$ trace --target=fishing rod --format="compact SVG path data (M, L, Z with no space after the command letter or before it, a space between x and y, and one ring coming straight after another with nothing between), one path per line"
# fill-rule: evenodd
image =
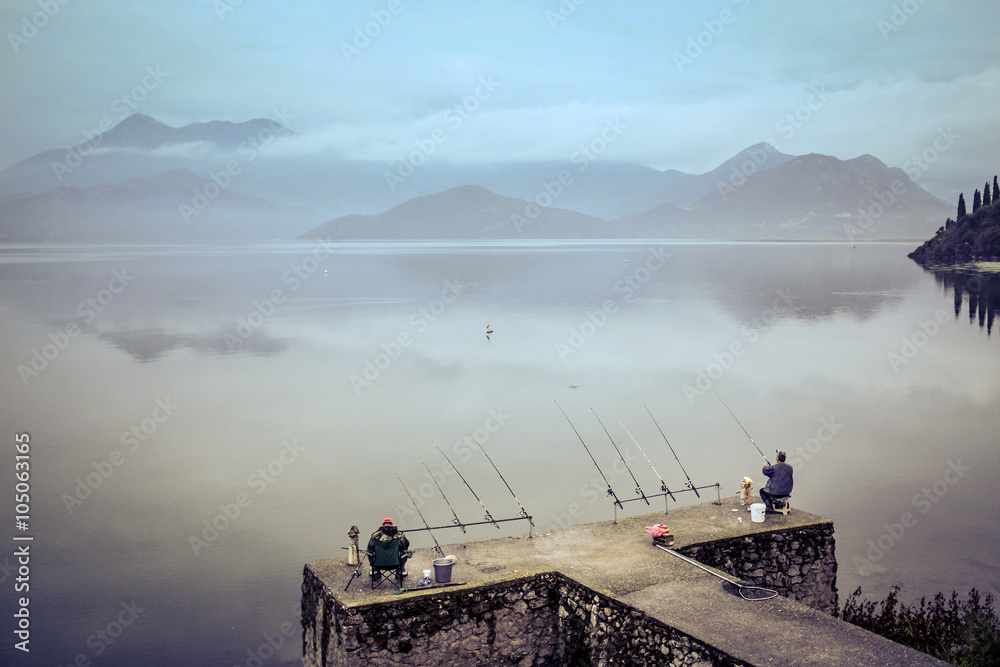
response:
M661 491L667 493L676 503L676 499L668 488L665 482L656 470L651 461L625 426L620 420L619 423L633 441L636 446L646 459L651 468L660 480L661 484Z
M440 448L435 445L435 446L445 459L452 467L476 499L482 506L485 513L485 520L491 522L497 529L501 528L491 515L489 511L469 484L457 468Z
M669 442L669 441L651 413L646 405L643 406L645 408L664 439L685 475L687 479L687 487L694 491L697 497L700 498L700 494L687 473Z
M433 474L423 459L421 459L421 462L427 471L428 474L439 491L449 508L453 513L454 519L454 523L460 527L463 531L464 534L467 530L460 520L457 514L445 495L443 490L434 477Z
M430 527L423 516L408 489L397 474L396 477L400 482L406 492L407 495L410 499L411 503L423 522L428 532L435 544L435 548L443 558L445 555L442 549L431 531Z
M356 567L354 572L348 582L344 589L345 593L346 592L355 579L361 576L362 572L362 562L359 556L359 561Z
M637 480L632 472L620 450L617 446L612 437L597 414L595 410L591 408L592 411L611 441L615 449L636 485L636 491L646 503L648 505L650 504Z
M621 502L617 497L606 477L579 433L563 409L559 406L558 402L554 400L554 401L561 411L582 444L607 485L607 495L612 496L616 505L623 510L624 508Z
M771 465L767 458L759 447L735 415L711 385L708 386L727 410L750 440L751 442L764 459L767 465Z
M485 456L506 486L519 506L522 516L528 520L530 525L534 527L533 522L523 506L520 502L503 476L479 441L473 436L472 436Z

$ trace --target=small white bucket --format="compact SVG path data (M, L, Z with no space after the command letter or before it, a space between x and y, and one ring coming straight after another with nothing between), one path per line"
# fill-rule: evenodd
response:
M751 513L751 521L757 523L765 522L765 504L761 503L754 503L750 505Z

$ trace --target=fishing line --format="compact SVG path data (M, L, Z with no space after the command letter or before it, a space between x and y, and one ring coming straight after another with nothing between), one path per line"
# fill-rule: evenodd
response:
M700 496L690 477L687 473L676 454L664 433L658 424L647 406L644 405L644 407L664 439L682 470L682 471L687 479L687 487L694 491L697 497L700 498Z
M662 477L656 470L651 461L644 451L623 423L620 420L619 423L629 436L633 442L646 459L650 467L660 480L661 484L661 490L669 495L671 499L676 500L676 499L670 491Z
M432 532L430 527L406 486L402 481L397 474L396 477L402 486L410 500L414 508L420 517L428 533L434 542L435 548L442 557L446 556L443 551Z
M579 433L563 409L559 406L558 402L554 400L557 406L563 414L574 431L581 443L584 447L607 486L607 495L612 496L616 505L620 508L624 510L622 503L617 497L606 477Z
M424 460L422 458L421 461L432 481L439 491L449 508L453 513L454 519L454 523L460 527L465 534L466 530L464 525L463 525L454 509L451 505L438 482Z
M600 424L607 434L620 458L631 476L636 485L636 492L646 503L648 505L650 504L637 480L632 472L620 450L594 409L592 407L591 409Z
M505 485L512 496L519 506L521 516L527 519L532 527L534 527L533 521L501 473L480 442L473 436L472 436L479 446L480 450L486 457Z
M751 442L764 459L767 465L771 465L767 458L751 436L728 406L710 384L709 387L727 410L750 440Z
M481 505L485 513L485 520L491 522L498 530L500 527L483 502L472 488L464 477L443 451L436 444L435 446L439 452L452 467L476 499Z

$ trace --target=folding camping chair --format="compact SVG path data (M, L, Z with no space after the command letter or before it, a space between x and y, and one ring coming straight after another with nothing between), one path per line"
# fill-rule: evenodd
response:
M368 557L371 568L371 589L379 588L384 582L394 580L397 588L402 588L404 564L406 559L413 553L409 551L400 553L400 538L397 536L389 540L375 540L372 545L373 551L369 550L365 552Z

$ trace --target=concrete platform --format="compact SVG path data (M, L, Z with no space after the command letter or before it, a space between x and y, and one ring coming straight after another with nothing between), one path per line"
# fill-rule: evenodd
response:
M398 595L390 589L369 590L368 569L344 591L355 569L344 558L320 560L308 566L344 607L388 603L400 598L455 591L519 579L544 572L558 572L597 592L616 599L749 665L942 665L946 664L781 596L765 601L746 601L737 594L735 588L691 564L655 548L643 526L665 522L675 535L674 549L699 544L772 532L830 523L827 519L795 509L788 515L768 514L764 523L751 523L749 511L733 497L717 505L713 502L674 509L665 517L663 512L565 528L536 535L448 545L444 551L455 556L451 588L416 588L416 580L438 554L431 549L418 549L408 564L407 592Z

